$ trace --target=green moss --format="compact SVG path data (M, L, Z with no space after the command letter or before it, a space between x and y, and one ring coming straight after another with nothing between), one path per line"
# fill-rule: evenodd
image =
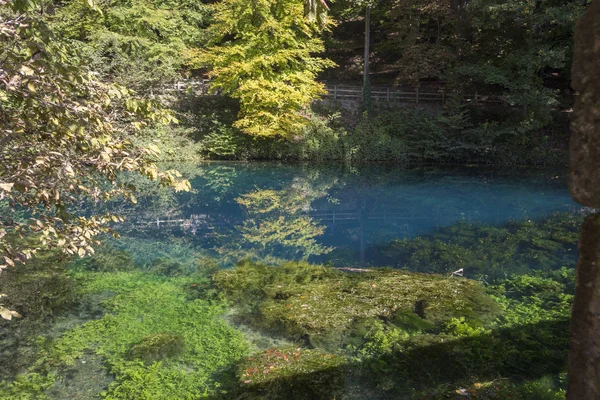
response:
M158 258L153 261L149 269L149 272L160 275L169 276L181 276L190 275L190 271L182 264L174 260L166 258Z
M46 374L30 373L29 373L18 376L15 380L9 384L5 382L0 382L0 400L28 400L32 399L41 400L49 399L43 392L51 387L54 383L54 377Z
M569 318L574 296L575 280L575 270L564 267L555 271L539 271L530 275L512 275L504 279L497 280L494 284L486 288L488 292L502 308L502 313L498 323L502 326L516 326Z
M74 263L74 267L96 272L107 272L132 271L136 269L136 263L129 253L111 246L106 245L97 249L96 253L92 256L76 260Z
M336 354L330 354L317 350L310 350L292 347L278 349L272 348L247 358L238 369L238 376L242 388L243 398L280 399L332 399L339 395L343 392L346 359Z
M38 256L25 264L4 270L0 277L0 292L8 295L2 299L2 303L21 314L23 318L14 318L10 321L0 318L0 381L5 380L11 382L26 371L27 367L39 357L39 347L35 338L38 334L46 334L50 326L60 317L64 316L76 303L75 282L66 274L65 263L57 252L39 252ZM17 382L22 386L30 380L26 377L20 377ZM37 378L31 377L37 383Z
M341 333L349 329L355 321L368 318L401 319L410 313L434 324L439 324L452 318L461 316L470 319L489 319L498 311L493 301L485 295L479 283L465 279L389 270L375 270L359 274L349 274L333 269L301 263L287 263L275 269L256 264L246 263L232 269L219 272L214 278L218 287L222 289L230 300L236 304L242 304L241 311L266 328L294 337L309 336L311 342L333 332Z
M226 307L215 300L209 301L197 298L191 301L186 290L199 281L193 278L169 278L141 272L125 272L103 273L75 272L74 279L81 283L80 295L84 297L108 292L114 294L103 302L107 314L99 319L87 322L67 332L51 344L45 354L37 363L36 369L41 375L48 376L51 371L74 365L86 354L90 353L103 357L108 370L116 378L103 395L108 399L150 398L155 399L196 399L205 394L215 394L219 385L211 377L214 373L228 368L247 352L247 345L241 334L229 326L220 318Z
M581 216L566 213L552 215L541 221L511 222L502 227L487 225L477 225L464 222L440 229L431 235L412 239L395 240L386 245L375 249L376 264L407 268L414 271L423 271L449 273L463 267L470 276L503 277L507 273L527 273L533 269L556 269L562 266L575 266L577 254L576 245L579 225L582 220Z
M139 359L143 361L147 364L157 361L179 356L184 350L184 341L181 336L168 333L160 333L146 336L138 343L132 346L128 356L132 359Z

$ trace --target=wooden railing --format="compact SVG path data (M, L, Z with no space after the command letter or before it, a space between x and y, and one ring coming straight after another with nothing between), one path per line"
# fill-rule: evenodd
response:
M208 94L208 90L210 85L210 79L188 79L164 86L164 91L168 93L175 92L181 92L185 93L189 92L200 95L204 95Z
M432 87L406 86L373 86L371 89L371 99L377 102L422 104L425 103L439 103L443 105L448 98L448 94L445 90ZM189 79L165 86L164 91L168 93L176 92L191 93L197 95L207 95L211 83L209 79ZM346 100L353 100L358 101L363 98L363 86L339 85L334 85L326 84L327 93L322 97L341 101ZM469 103L503 103L501 96L474 93L463 96L463 101Z
M444 89L439 89L428 87L410 87L406 86L398 87L385 86L383 87L375 86L371 88L371 100L382 102L411 103L417 104L426 103L439 103L444 104L449 96ZM363 86L334 85L326 85L327 93L324 97L336 100L360 100L363 96ZM463 96L463 101L473 103L502 103L503 101L500 96L488 95L483 95L476 93Z

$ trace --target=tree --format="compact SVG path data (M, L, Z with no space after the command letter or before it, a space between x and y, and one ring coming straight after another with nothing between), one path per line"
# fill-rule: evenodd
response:
M190 184L179 179L175 171L160 172L151 159L158 151L157 147L137 148L123 136L145 124L173 122L172 114L148 100L136 99L127 88L100 82L82 65L76 52L56 37L43 18L44 3L33 0L0 0L0 57L1 62L0 78L0 204L11 210L0 217L0 269L28 260L39 248L57 248L67 254L85 255L93 252L94 236L106 230L108 222L121 220L118 216L107 214L98 216L73 212L75 206L85 201L101 201L123 195L135 202L135 187L120 183L119 176L124 173L138 173L178 190L187 190ZM35 240L14 242L18 235Z
M304 3L299 0L253 0L249 2L242 0L225 0L215 5L214 23L209 27L216 45L198 54L196 61L198 65L209 65L212 69L209 75L213 80L211 86L213 92L222 92L240 100L239 118L233 125L250 135L267 137L280 136L291 137L306 123L305 110L313 100L325 93L324 85L315 81L317 74L326 68L334 65L331 61L312 55L324 51L322 40L316 37L330 23L319 23L319 18L310 18L305 12Z
M600 177L598 173L600 163L600 71L600 2L594 1L589 7L577 24L575 36L575 48L572 72L573 87L579 94L575 105L571 128L569 189L573 199L584 206L596 208L600 207ZM600 360L600 314L598 310L600 303L600 213L595 213L586 217L581 229L579 244L579 259L577 267L577 283L571 319L571 335L569 355L569 373L567 399L572 400L598 399L600 395L600 371L598 367Z
M91 8L85 0L67 0L55 9L55 14L51 18L52 26L60 37L67 40L79 49L91 69L100 74L102 80L122 84L139 92L145 92L181 78L181 73L186 64L187 52L193 47L203 45L207 40L205 30L209 23L211 11L209 7L201 2L193 0L113 0L103 1Z

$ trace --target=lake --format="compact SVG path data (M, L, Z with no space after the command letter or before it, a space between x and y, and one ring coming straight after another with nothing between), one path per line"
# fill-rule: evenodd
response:
M119 202L95 206L94 212L112 211L128 218L114 227L120 237L105 237L93 257L68 259L49 251L22 266L3 272L0 289L24 318L0 322L0 399L200 399L357 399L441 400L471 398L494 400L564 400L570 310L574 293L578 227L589 210L573 203L566 188L566 171L495 168L400 168L382 165L359 167L257 163L172 164L192 183L192 192L175 193L138 178L129 178L142 190L135 204Z
M193 193L185 193L175 196L150 196L140 199L138 206L124 210L130 221L120 229L123 233L150 241L154 238L161 242L168 236L183 238L212 257L218 257L223 266L230 266L243 257L272 263L284 260L301 260L347 266L384 266L386 262L379 257L377 249L393 240L410 239L434 234L441 229L460 224L502 226L511 222L537 221L559 212L581 213L582 207L573 202L566 188L566 171L489 168L480 167L447 169L431 168L403 169L386 166L372 166L357 168L299 165L275 165L268 163L209 163L198 165L172 165L168 167L182 170L192 183ZM150 256L145 252L138 256L145 259Z

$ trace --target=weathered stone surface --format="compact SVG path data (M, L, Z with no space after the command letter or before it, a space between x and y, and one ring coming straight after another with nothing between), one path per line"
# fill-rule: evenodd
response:
M569 187L573 199L583 205L593 207L600 207L600 1L596 0L592 2L583 16L578 22L575 35L575 46L572 73L572 86L578 93L571 126Z
M582 227L579 246L579 260L577 268L577 286L571 321L571 337L569 357L569 375L568 400L595 400L600 399L600 214L595 214L587 217Z

